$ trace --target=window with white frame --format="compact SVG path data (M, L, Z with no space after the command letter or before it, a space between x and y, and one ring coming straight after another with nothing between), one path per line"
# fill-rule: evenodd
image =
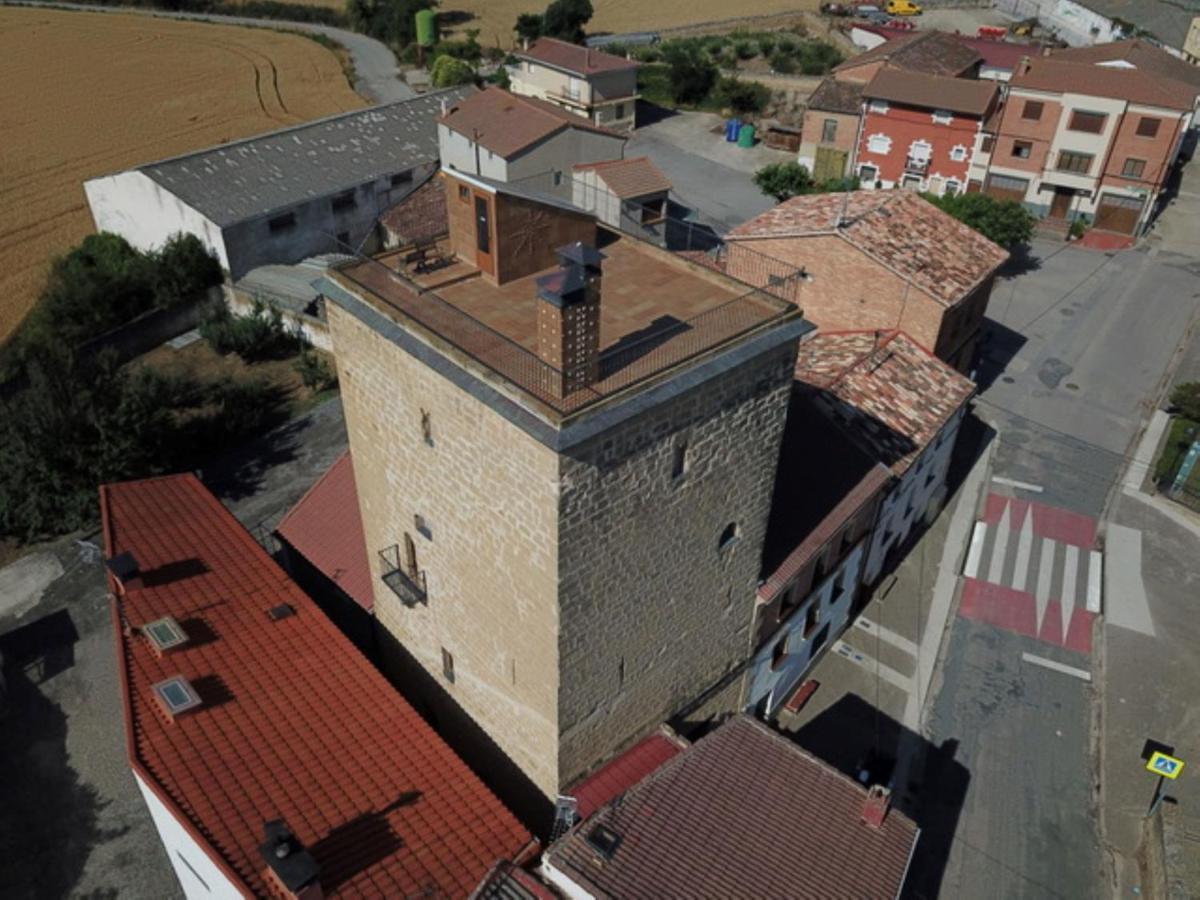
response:
M866 186L872 186L878 177L878 168L870 165L861 165L858 171L858 175L861 182Z
M868 141L868 151L875 154L886 155L891 151L892 140L888 135L882 134L874 134L869 136Z
M887 101L875 99L868 102L868 111L873 113L882 114L887 114L889 107Z
M954 179L948 179L945 183L943 190L943 195L948 196L953 196L961 192L961 187L958 181Z
M951 111L938 109L932 113L932 121L936 124L951 124L953 117Z
M922 140L918 140L910 143L909 156L915 160L929 160L932 152L932 146L929 142Z
M962 145L955 145L950 151L950 156L951 160L960 162L966 160L967 156L967 148Z

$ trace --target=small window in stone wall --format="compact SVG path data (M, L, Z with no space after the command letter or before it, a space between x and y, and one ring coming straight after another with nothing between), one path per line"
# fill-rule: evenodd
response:
M421 408L420 413L422 437L425 443L430 446L433 446L432 430L431 425L431 413L427 410Z
M718 550L725 550L736 542L739 536L739 530L736 522L730 522L721 533L718 546Z
M672 469L671 476L673 480L678 480L684 477L687 471L688 465L688 447L686 442L680 442L674 447L672 463Z
M468 187L464 185L459 185L458 190L458 197L461 202L468 202L470 198L470 191Z
M455 680L454 661L453 656L446 648L442 647L441 649L443 669L443 674L447 681L453 684Z

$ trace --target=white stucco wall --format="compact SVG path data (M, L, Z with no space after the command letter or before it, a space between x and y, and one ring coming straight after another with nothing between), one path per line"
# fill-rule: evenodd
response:
M888 551L892 548L903 544L911 534L915 525L924 517L936 514L945 498L947 477L951 455L965 411L964 405L951 417L938 435L885 496L875 525L863 575L864 584L874 583L880 576Z
M750 666L750 687L746 703L747 710L753 710L766 698L765 715L771 717L787 699L813 663L815 654L832 644L848 625L853 602L858 590L866 553L866 542L860 542L828 577L813 590L756 654ZM813 604L817 604L818 619L809 639L804 638L806 617ZM785 653L777 665L773 665L776 649L784 641ZM814 642L827 626L827 631L819 647ZM836 600L831 602L834 590L840 586L841 591Z
M1124 32L1111 19L1074 0L995 0L996 9L1019 19L1036 17L1044 28L1051 31L1068 44L1078 46L1112 42L1121 38Z
M197 843L142 778L138 772L134 771L135 780L146 804L182 890L189 900L239 900L251 896L235 886Z
M460 171L469 174L477 174L502 182L508 180L508 165L504 159L481 147L477 160L475 150L475 143L466 136L439 122L438 129L440 158L443 167Z
M140 171L132 170L84 181L84 190L97 230L111 232L122 236L134 247L141 250L156 250L173 234L180 232L193 234L216 254L223 268L228 270L229 266L223 234L218 226Z

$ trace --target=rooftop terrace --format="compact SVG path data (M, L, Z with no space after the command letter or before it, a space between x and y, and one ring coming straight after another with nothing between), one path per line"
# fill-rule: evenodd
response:
M568 415L699 357L735 343L738 339L799 314L794 305L653 245L598 226L598 247L604 255L600 310L600 352L598 377L585 387L564 394L553 386L563 384L563 374L538 356L538 278L556 269L552 266L496 286L474 267L450 256L449 246L438 245L449 262L424 275L404 271L404 255L395 253L344 265L336 272L342 283L397 323L415 322L557 414Z

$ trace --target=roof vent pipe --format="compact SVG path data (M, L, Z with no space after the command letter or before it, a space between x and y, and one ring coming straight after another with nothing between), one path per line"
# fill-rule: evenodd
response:
M264 829L266 841L259 847L260 855L267 865L266 877L276 891L289 900L324 900L324 893L319 878L320 871L316 860L291 831L282 818L265 822Z

